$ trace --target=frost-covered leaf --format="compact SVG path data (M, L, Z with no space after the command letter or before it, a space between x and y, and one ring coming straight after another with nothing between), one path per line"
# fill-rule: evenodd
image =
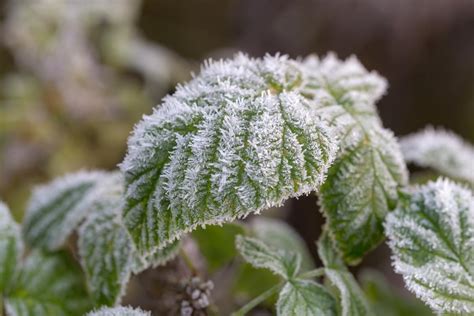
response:
M404 199L399 207L387 217L385 228L393 254L395 270L403 276L408 288L433 309L438 312L474 313L474 197L471 191L447 180L441 179L416 188Z
M330 130L319 117L311 101L304 97L297 88L301 83L303 72L301 63L282 57L267 57L263 59L252 59L239 54L235 59L208 63L192 81L178 88L175 94L164 99L163 104L138 124L128 142L128 153L121 166L126 182L126 206L124 211L125 223L140 251L162 247L173 240L203 224L216 224L230 221L281 203L286 199L318 190L334 157L337 146Z
M282 316L312 316L316 315L321 316L336 316L336 306L334 298L329 294L325 288L311 280L301 280L298 279L287 282L279 294L279 298L277 304L277 315Z
M119 306L119 307L112 308L108 308L106 307L89 313L85 316L151 316L151 312L146 312L138 308L127 307Z
M362 138L357 144L345 150L344 154L336 160L335 164L330 169L327 180L321 188L321 204L323 212L327 218L328 226L331 236L336 243L335 245L347 263L354 264L359 262L363 255L378 245L384 239L383 224L386 214L395 207L398 196L397 189L407 183L407 171L395 139L390 132L379 128L367 131L367 137Z
M106 173L100 172L77 172L57 179L47 184L36 188L33 193L28 205L22 227L25 241L31 245L51 250L55 250L62 246L66 240L88 213L90 204L95 198L94 192L97 184L106 176Z
M12 285L12 279L16 276L17 270L16 268L19 264L23 249L23 243L21 239L21 234L19 225L13 219L6 205L0 201L0 295Z
M361 284L368 301L369 301L376 315L391 316L405 316L409 315L424 316L434 316L430 309L424 304L413 296L408 296L401 292L399 288L389 283L382 273L378 271L370 269L365 269L360 276Z
M307 57L303 62L305 70L303 79L302 94L315 101L314 105L318 108L318 113L324 116L338 131L342 148L349 146L352 142L358 140L364 133L364 129L370 129L374 126L381 126L381 122L378 116L375 104L386 91L387 84L386 80L375 72L368 72L354 55L344 61L338 59L335 54L330 54L321 60L314 56Z
M205 258L207 262L208 268L211 272L219 268L228 263L236 256L237 252L235 245L235 239L237 235L245 234L245 228L243 225L235 223L228 223L221 225L211 225L194 231L192 235L194 240L197 242L201 253Z
M269 246L257 239L249 237L245 237L240 235L236 239L236 246L243 258L255 267L268 269L286 279L292 279L299 271L301 263L301 256L297 253L287 251Z
M90 291L97 306L105 305L110 306L118 304L124 292L130 276L132 267L136 254L131 240L118 215L120 213L113 209L106 209L89 217L87 221L80 227L78 246L82 266L86 274Z
M429 167L453 178L465 180L474 185L474 146L466 142L456 134L442 129L434 129L429 127L424 130L401 139L401 147L405 158L407 162L411 162L423 167Z
M251 224L252 230L256 237L268 245L271 246L300 254L302 258L301 269L303 272L314 268L314 262L308 249L304 241L293 228L283 221L261 216L263 217L254 218Z
M338 298L340 302L340 316L366 316L375 315L371 309L363 292L360 288L355 279L345 266L342 259L335 249L333 243L326 230L325 229L318 242L318 254L325 267L325 274L329 281L338 290Z
M19 276L11 290L7 293L4 299L6 316L62 316L81 315L91 308L90 300L86 291L82 273L73 260L63 253L59 253L48 255L37 252L33 252L28 257L22 266Z
M123 295L132 272L138 273L148 268L163 264L177 253L180 243L177 241L158 251L141 255L136 250L132 240L123 224L122 218L123 194L123 179L120 173L114 173L97 185L101 195L88 206L90 214L79 230L78 248L82 266L86 274L90 291L97 306L103 305L112 306L118 304Z

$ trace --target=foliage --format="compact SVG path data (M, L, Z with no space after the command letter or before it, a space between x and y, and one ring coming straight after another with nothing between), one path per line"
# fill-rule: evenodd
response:
M474 197L470 188L446 179L410 187L405 159L469 183L472 179L472 147L452 134L431 130L403 139L401 149L392 133L383 127L374 104L385 92L387 82L376 73L368 71L353 57L341 62L332 54L320 60L314 56L298 60L278 56L255 59L239 53L233 60L209 61L189 83L181 86L149 115L137 124L128 142L128 152L118 171L82 171L64 176L34 190L21 228L13 219L5 205L0 203L0 287L7 315L75 315L88 312L90 316L148 315L148 312L119 306L132 276L166 264L177 255L190 272L190 277L175 276L184 286L173 302L184 316L213 310L210 297L213 282L201 282L198 261L188 255L189 244L196 245L197 253L204 257L211 278L226 270L237 276L228 282L238 300L239 291L255 297L233 314L244 315L260 304L274 307L278 315L378 315L382 305L393 315L406 313L431 314L416 303L396 305L402 300L390 291L384 291L378 278L366 279L364 292L346 265L358 263L387 236L396 272L402 275L408 288L437 314L474 314ZM235 221L282 204L286 199L316 192L326 221L316 247L324 267L317 268L305 241L287 224L280 220L261 217ZM77 258L84 272L84 277L71 257Z

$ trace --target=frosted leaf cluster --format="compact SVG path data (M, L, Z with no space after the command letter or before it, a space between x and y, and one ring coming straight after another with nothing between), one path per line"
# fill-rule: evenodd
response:
M105 307L95 311L89 313L85 316L151 316L151 312L146 312L138 308L127 307L119 306L120 307L109 308Z
M209 62L202 68L201 73L185 85L179 86L174 94L165 98L163 103L137 125L128 143L128 153L120 168L125 176L126 188L125 223L140 251L162 247L199 225L227 222L281 203L288 198L305 194L318 189L324 180L326 172L334 158L337 148L335 138L325 123L320 118L312 102L299 91L303 83L304 71L302 63L282 57L267 56L263 59L253 59L241 54L232 60Z
M180 242L175 242L160 250L141 255L137 251L122 221L123 193L123 176L117 172L79 172L68 175L36 189L31 198L23 227L25 237L30 244L52 250L56 250L62 246L73 231L78 230L78 249L81 264L85 272L89 289L95 302L100 305L115 305L119 303L130 277L131 273L138 273L148 268L163 264L175 256L179 248Z
M277 315L281 316L320 315L336 315L336 302L330 293L322 286L311 280L307 280L297 277L300 271L301 261L301 257L299 253L283 248L278 248L255 238L239 235L236 239L236 247L245 260L256 268L265 268L270 270L281 277L285 280L283 287L280 291L278 300L276 305Z
M388 216L385 227L392 251L395 270L403 276L408 288L438 313L474 313L474 197L471 191L450 181L442 179L416 188L397 209Z
M407 162L411 162L423 167L428 167L436 170L450 177L467 181L474 186L474 146L468 143L452 132L441 129L436 129L429 127L421 131L405 137L401 139L401 147L405 158Z
M371 316L375 315L372 310L357 282L353 276L346 267L342 259L334 247L333 242L325 229L318 242L318 254L325 267L325 275L331 284L336 288L339 293L338 298L339 299L341 308L340 313L341 316Z

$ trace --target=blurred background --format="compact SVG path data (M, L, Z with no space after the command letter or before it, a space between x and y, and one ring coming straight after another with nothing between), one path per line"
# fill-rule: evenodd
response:
M279 52L295 57L315 53L321 56L333 50L342 58L355 54L369 70L376 70L388 79L390 86L387 94L378 105L384 124L398 135L404 135L430 124L452 130L474 143L474 0L336 0L142 0L0 0L0 197L10 205L19 220L32 185L45 181L69 171L98 168L113 169L124 157L127 135L143 113L149 113L165 94L172 92L176 83L189 80L191 71L198 71L202 59L232 56L236 51L243 51L253 56ZM314 252L314 241L319 233L314 227L323 220L315 209L316 197L308 197L287 203L281 213L303 235ZM383 247L369 256L366 264L387 267L387 253Z

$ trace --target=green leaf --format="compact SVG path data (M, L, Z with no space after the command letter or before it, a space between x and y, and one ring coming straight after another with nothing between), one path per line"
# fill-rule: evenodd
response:
M297 253L291 252L276 248L271 247L259 240L251 237L246 237L239 235L236 239L236 246L240 253L246 261L255 267L268 269L286 279L291 279L296 276L299 271L301 263L301 256Z
M121 306L120 307L110 308L102 308L96 311L91 312L86 315L87 316L151 316L151 312L146 312L138 308L125 307Z
M208 269L212 272L228 263L238 254L235 245L235 237L240 234L245 234L245 229L242 225L233 223L228 223L220 226L216 225L211 225L194 231L192 235L199 247L200 251L207 261Z
M300 63L283 57L267 57L263 59L252 59L239 54L235 59L206 64L199 75L186 85L178 87L176 93L164 99L163 104L137 124L128 144L128 153L121 166L126 182L126 204L124 212L125 223L140 251L163 247L186 232L192 231L198 226L228 222L282 203L286 199L318 190L333 159L337 148L336 139L317 113L312 103L297 90L304 72Z
M141 255L137 251L121 219L122 209L123 179L119 173L115 173L110 176L108 181L99 183L101 195L89 206L90 214L79 230L78 247L82 265L87 277L89 289L97 306L103 305L112 306L120 303L120 300L124 293L132 272L138 273L150 267L154 267L163 264L177 254L180 243L177 241L158 251Z
M7 316L62 316L81 315L91 308L90 301L82 276L81 270L77 266L73 260L63 253L59 253L52 255L48 255L37 252L32 252L21 267L21 272L17 281L12 288L6 295L5 300L5 308Z
M445 175L458 179L466 181L474 187L474 146L452 132L441 129L435 129L429 127L424 130L411 135L406 136L401 139L401 147L406 161L411 162L423 167L429 167Z
M12 285L12 281L17 272L17 267L19 264L24 247L21 238L19 225L13 219L6 205L0 201L0 295Z
M407 184L407 172L396 141L390 132L379 128L375 128L367 132L367 136L351 147L345 150L344 154L336 160L335 164L330 169L327 180L321 188L321 197L320 201L323 212L327 218L328 226L336 247L341 253L346 263L357 264L365 254L377 246L384 239L383 224L386 214L395 207L398 196L397 189Z
M408 315L425 316L434 316L434 314L420 301L413 297L403 295L396 290L380 272L368 269L362 272L361 277L361 283L367 298L374 310L376 315L393 316L404 316Z
M461 313L474 313L474 197L471 191L450 181L442 179L416 188L404 199L397 209L388 216L385 225L386 233L389 238L389 245L393 252L394 267L397 272L403 275L407 287L436 312Z
M80 228L78 246L82 266L86 274L90 290L96 306L104 305L111 306L120 303L120 299L124 293L127 284L131 274L132 264L136 258L136 254L131 240L118 215L121 213L111 209L107 209L90 216L88 219Z
M338 296L341 308L340 315L345 316L364 316L375 315L369 305L364 294L351 273L346 268L343 261L334 248L333 243L326 230L325 229L318 242L318 253L325 266L325 274L327 278L338 291Z
M320 316L331 315L336 315L336 306L334 298L320 285L310 280L300 280L296 279L286 283L282 290L281 290L277 304L277 315L284 316L311 316L316 315Z
M94 193L98 183L107 175L102 172L79 172L70 174L35 189L29 202L22 227L25 240L32 246L44 248L51 251L60 248L65 242L71 233L74 231L90 210L90 203L97 197Z
M283 221L266 217L259 217L253 219L251 223L252 230L256 237L268 245L271 246L300 254L302 258L301 269L303 272L314 268L314 262L310 253L304 241L292 227Z

